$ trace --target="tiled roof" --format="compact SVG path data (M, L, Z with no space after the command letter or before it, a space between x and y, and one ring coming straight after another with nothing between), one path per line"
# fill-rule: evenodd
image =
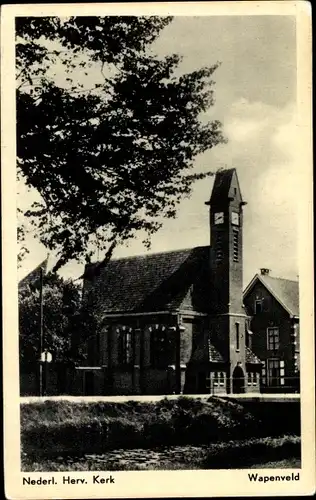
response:
M268 275L262 275L256 274L245 290L244 293L244 297L246 297L253 287L257 281L261 282L271 294L284 308L292 316L299 316L299 285L298 281L296 281L275 277Z
M191 361L194 363L199 363L216 362L223 363L226 361L222 355L215 347L210 340L209 336L207 340L203 339L197 346L194 352L193 352Z
M294 316L299 316L299 282L265 275L260 277L261 281L262 281L282 305Z
M208 347L209 361L212 362L225 362L225 361L222 355L214 346L211 342L210 338L208 338Z
M198 280L200 276L205 276L205 268L208 267L210 247L198 247L189 249L111 260L92 281L85 279L84 284L84 290L88 292L91 287L96 295L104 312L125 312L139 310L158 310L179 305L194 280ZM86 268L90 272L96 264L89 264Z
M261 360L252 352L250 348L246 347L246 363L255 364L261 364Z
M18 285L18 289L21 290L25 289L34 284L35 284L40 277L40 271L42 268L44 276L47 272L48 256L44 261L40 263L37 267L27 274L24 278L20 280Z

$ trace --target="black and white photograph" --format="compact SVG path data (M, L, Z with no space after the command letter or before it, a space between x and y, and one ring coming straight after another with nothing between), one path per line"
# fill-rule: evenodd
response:
M233 2L236 12L208 7L210 12L170 9L122 8L88 9L31 6L8 16L14 31L10 47L14 101L13 121L15 134L13 162L4 162L4 175L9 168L14 184L6 194L7 205L14 204L11 225L4 223L3 242L13 234L15 241L7 255L16 278L12 328L5 322L5 339L11 335L10 362L12 388L4 396L16 404L18 495L10 498L80 498L120 495L125 471L145 475L130 475L134 487L125 486L129 496L153 496L153 483L145 489L146 480L163 482L162 471L167 471L171 487L161 491L161 496L193 496L195 478L185 490L186 479L203 472L204 485L224 472L222 488L201 490L202 496L231 495L237 470L249 491L262 495L313 491L315 480L302 461L304 436L315 438L313 414L304 424L304 404L309 401L313 408L313 318L312 235L301 226L312 219L311 193L312 179L311 152L304 150L301 129L311 118L301 119L302 89L297 70L302 57L298 40L305 40L295 5L301 5L305 24L310 29L308 2L282 2L287 9L246 13L244 2ZM312 460L315 452L307 449L305 457Z

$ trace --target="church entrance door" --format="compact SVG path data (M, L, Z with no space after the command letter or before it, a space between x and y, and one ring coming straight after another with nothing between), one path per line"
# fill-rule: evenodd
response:
M233 388L233 393L239 394L240 393L244 393L245 391L245 379L243 370L240 366L236 366L233 372L233 385L232 390Z

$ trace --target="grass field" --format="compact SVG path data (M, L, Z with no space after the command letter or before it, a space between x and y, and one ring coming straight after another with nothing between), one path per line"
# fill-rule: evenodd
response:
M27 403L21 405L21 437L23 470L100 470L105 467L109 470L136 470L140 468L164 469L185 468L232 468L241 467L241 456L245 467L253 466L257 463L272 463L285 460L300 459L300 438L282 429L282 421L277 422L277 411L272 414L266 411L260 416L260 405L254 413L249 413L242 404L211 397L206 401L182 397L172 400L167 399L149 403L130 401L126 403L50 401ZM159 455L161 447L166 449Z

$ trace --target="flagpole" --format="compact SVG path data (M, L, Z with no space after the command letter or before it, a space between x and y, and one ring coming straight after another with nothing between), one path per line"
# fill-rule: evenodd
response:
M40 333L40 368L40 392L40 396L43 396L43 362L42 358L43 348L43 269L41 266L40 271Z

